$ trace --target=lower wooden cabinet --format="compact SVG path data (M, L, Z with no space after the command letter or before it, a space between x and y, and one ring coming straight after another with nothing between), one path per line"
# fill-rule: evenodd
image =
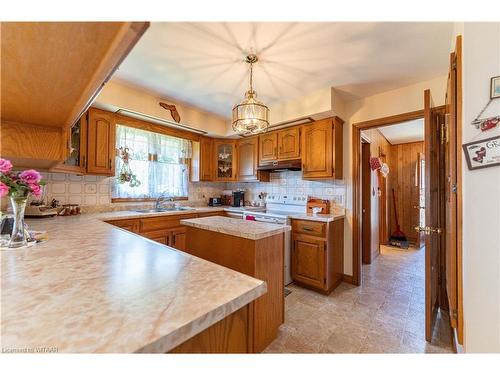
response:
M184 251L186 247L186 229L183 225L183 227L177 228L171 231L170 237L169 240L170 240L168 245L177 249L180 250Z
M293 236L292 277L294 281L306 284L320 289L324 289L326 284L325 253L327 247L325 240L313 238L305 235L298 234Z
M136 219L125 219L121 220L118 220L108 221L108 223L129 231L131 232L138 233L139 231L139 221Z
M305 220L294 220L292 222L292 253L291 258L292 278L297 284L317 290L323 293L328 294L340 284L343 276L343 255L344 219L338 219L329 223Z

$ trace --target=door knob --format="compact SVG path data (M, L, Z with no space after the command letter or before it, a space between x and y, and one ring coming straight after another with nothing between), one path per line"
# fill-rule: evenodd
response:
M428 226L423 227L419 226L415 226L414 229L418 232L423 232L427 235L434 233L440 234L442 231L442 229L440 228L436 228Z
M425 206L413 206L414 209L425 209Z

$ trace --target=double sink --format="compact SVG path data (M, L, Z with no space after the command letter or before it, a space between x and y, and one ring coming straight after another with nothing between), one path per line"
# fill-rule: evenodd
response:
M185 211L189 211L194 209L190 207L174 207L172 208L156 208L139 210L135 210L135 212L142 213L153 213L166 212Z

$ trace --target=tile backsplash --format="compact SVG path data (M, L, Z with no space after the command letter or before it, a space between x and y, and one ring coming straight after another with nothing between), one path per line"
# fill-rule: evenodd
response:
M189 200L182 203L188 205L206 205L209 197L220 196L223 190L241 189L246 191L246 201L258 201L258 196L262 191L271 194L310 195L318 198L334 200L337 206L345 207L345 185L343 180L331 180L311 181L302 179L301 171L285 171L271 174L270 182L239 182L235 183L207 182L189 183ZM43 177L47 180L45 195L49 202L53 199L58 200L60 204L78 204L85 207L108 209L118 209L126 204L111 204L113 177L93 176L82 176L59 173L43 173Z

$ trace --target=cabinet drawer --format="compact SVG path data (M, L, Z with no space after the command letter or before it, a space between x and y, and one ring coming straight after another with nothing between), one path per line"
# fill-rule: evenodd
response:
M107 223L111 224L118 227L132 232L137 233L139 228L139 221L136 219L125 219L123 220L119 220L107 221Z
M169 245L169 239L170 231L160 230L159 231L155 231L147 232L141 234L142 236L165 245Z
M142 233L171 228L178 227L181 225L179 220L190 218L194 218L198 215L194 214L183 214L185 215L166 216L162 216L147 218L140 219L139 232Z
M326 235L326 223L304 220L292 220L292 228L293 232L306 234L314 236L325 237Z

